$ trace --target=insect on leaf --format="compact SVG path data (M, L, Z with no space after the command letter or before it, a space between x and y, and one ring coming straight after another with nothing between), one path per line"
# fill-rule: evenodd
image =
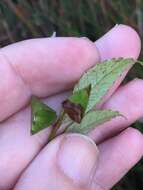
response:
M55 111L43 103L37 98L36 97L32 97L31 105L32 113L32 123L31 134L34 134L48 127L52 124L57 120L57 116Z
M86 134L99 125L100 125L118 116L122 116L119 112L110 110L98 110L96 111L92 111L87 113L82 120L80 124L76 123L73 123L67 130L67 132L72 132Z

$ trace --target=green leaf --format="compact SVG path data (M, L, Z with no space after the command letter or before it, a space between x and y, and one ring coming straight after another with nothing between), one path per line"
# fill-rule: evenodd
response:
M76 104L80 104L84 109L85 110L87 106L89 98L90 90L91 87L89 86L83 89L81 89L75 92L68 98L71 102Z
M31 105L32 111L32 123L31 134L34 134L48 127L52 124L57 120L57 116L55 111L43 103L37 98L36 97L32 97Z
M143 61L136 60L138 61L136 62L143 66Z
M100 125L108 121L113 118L117 117L118 116L122 116L119 112L110 110L99 110L95 111L92 111L87 113L82 120L80 124L76 123L74 123L71 125L70 126L66 131L68 132L72 132L86 134L99 125Z
M90 85L91 85L91 89L88 104L86 109L86 113L87 112L97 105L102 99L117 79L124 71L135 63L136 62L132 59L124 59L120 58L118 59L114 59L106 61L103 62L103 63L95 65L94 67L90 69L84 74L83 75L74 89L74 93Z
M82 89L78 91L77 91L74 93L66 100L62 103L64 111L65 111L72 120L78 123L80 123L82 118L83 118L88 102L89 99L90 87L88 87L83 89Z

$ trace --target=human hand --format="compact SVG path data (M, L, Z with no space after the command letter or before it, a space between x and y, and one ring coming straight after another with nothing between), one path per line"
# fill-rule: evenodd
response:
M0 85L0 136L0 190L7 190L11 189L18 190L58 190L78 190L82 189L89 190L108 190L124 176L128 171L132 167L139 161L143 154L143 137L141 133L135 129L126 128L132 123L143 115L143 81L138 79L133 80L124 86L117 88L125 76L120 77L109 92L103 107L117 110L127 117L127 120L121 117L116 118L97 128L89 134L90 138L79 134L65 134L58 137L46 145L49 129L47 129L33 136L30 136L30 129L31 125L30 118L30 109L27 105L32 94L41 97L49 97L43 100L58 111L61 103L68 95L68 91L79 78L83 72L100 60L108 59L118 57L132 57L136 59L140 52L140 39L134 30L127 26L123 25L116 26L105 35L94 43L82 38L53 38L35 39L21 42L5 47L0 50L0 58L1 62L0 67L1 84Z

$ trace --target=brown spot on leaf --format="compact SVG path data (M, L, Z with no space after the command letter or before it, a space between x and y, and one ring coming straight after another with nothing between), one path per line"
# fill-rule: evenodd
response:
M80 123L82 119L84 110L83 109L81 105L79 104L72 103L70 100L66 100L62 103L64 110L72 120L78 123Z

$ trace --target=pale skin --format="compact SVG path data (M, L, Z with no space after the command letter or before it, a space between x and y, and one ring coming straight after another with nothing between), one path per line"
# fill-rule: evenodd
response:
M140 40L138 34L130 27L123 25L118 25L109 31L109 32L94 43L82 38L47 38L24 41L0 49L0 74L1 78L0 91L0 174L0 190L58 190L56 189L65 190L108 190L120 180L140 159L143 155L143 136L138 130L130 128L129 125L139 119L143 114L143 80L136 79L123 86L118 86L125 76L125 72L114 85L104 100L102 107L120 111L127 119L119 117L101 126L94 130L87 136L72 134L65 134L56 138L48 144L46 143L49 132L49 128L34 136L30 136L30 108L27 106L32 94L45 99L43 100L59 112L60 104L69 94L68 90L72 88L83 72L93 65L102 60L121 57L130 57L137 59L140 52Z

